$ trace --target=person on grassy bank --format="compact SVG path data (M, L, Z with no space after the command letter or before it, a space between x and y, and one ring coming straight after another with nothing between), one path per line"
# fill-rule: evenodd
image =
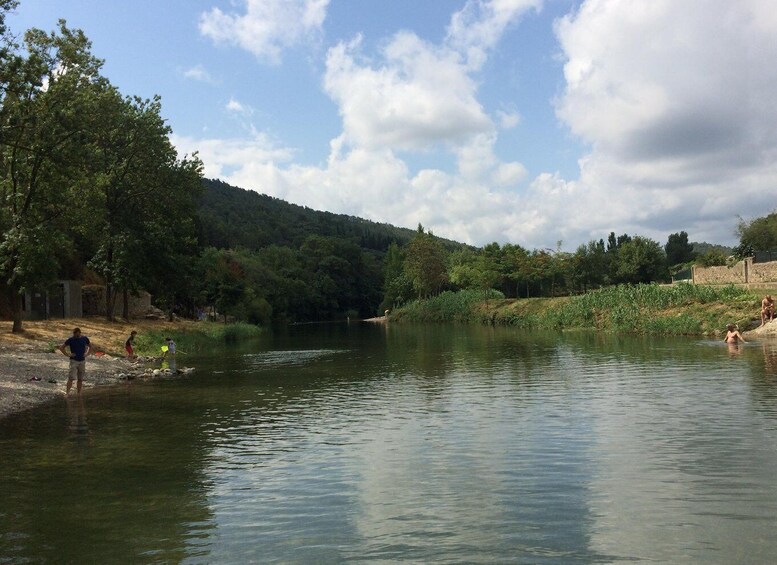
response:
M761 326L765 325L766 321L773 321L775 312L774 301L771 295L766 295L763 299L761 304L762 308L761 313Z
M131 361L136 359L136 355L134 353L134 341L137 335L137 331L133 330L128 338L125 342L125 350L127 353L127 359Z
M85 360L90 351L90 341L88 337L82 335L80 328L76 327L73 331L73 335L59 346L59 350L70 359L69 372L66 388L66 394L69 394L74 379L77 380L77 394L81 394L83 380L85 373Z

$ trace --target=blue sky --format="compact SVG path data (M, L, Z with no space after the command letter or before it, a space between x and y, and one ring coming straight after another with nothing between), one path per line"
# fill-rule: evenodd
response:
M777 206L777 61L777 20L769 0L714 0L679 2L662 0L23 0L9 22L17 34L32 26L52 30L60 17L87 33L96 55L105 59L104 74L126 94L162 97L164 114L174 131L173 140L181 152L200 152L206 175L303 205L413 228L420 222L439 235L479 245L493 241L554 249L560 240L565 250L612 232L646 235L664 243L669 233L686 229L691 240L733 244L738 215L747 219L768 214Z

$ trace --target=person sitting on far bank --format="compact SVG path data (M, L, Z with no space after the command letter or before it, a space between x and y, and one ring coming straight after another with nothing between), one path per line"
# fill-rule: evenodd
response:
M763 299L761 304L762 308L761 313L761 327L766 323L767 319L770 321L774 319L775 309L774 305L774 301L771 295L766 295Z
M77 394L81 394L83 380L85 373L85 361L86 357L90 352L90 341L87 337L82 335L79 327L74 328L72 337L68 338L58 349L70 359L69 372L66 388L66 394L69 394L74 379L77 379ZM69 351L65 350L69 347Z
M169 355L174 358L176 354L176 345L174 341L169 337L165 337L166 345L166 349L163 353L163 358L165 358Z
M134 342L137 332L133 330L128 338L125 342L125 350L127 353L127 357L129 360L133 360L137 357L134 353Z
M737 344L741 342L744 343L745 341L743 337L739 331L734 324L727 324L727 333L724 341L729 344Z

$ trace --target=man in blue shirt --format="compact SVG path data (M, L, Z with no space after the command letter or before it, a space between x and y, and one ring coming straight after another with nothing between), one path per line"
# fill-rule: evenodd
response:
M90 351L90 342L88 337L81 335L81 328L74 328L72 337L68 338L63 345L59 346L59 350L70 358L69 375L66 388L66 394L69 394L73 380L77 378L77 394L81 393L83 379L85 372L85 360ZM65 350L69 347L69 351Z

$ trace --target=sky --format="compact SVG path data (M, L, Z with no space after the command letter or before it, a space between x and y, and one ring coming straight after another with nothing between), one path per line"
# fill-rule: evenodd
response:
M93 44L93 54L105 60L104 73L126 95L162 97L163 113L173 131L172 140L182 154L199 153L206 176L312 208L413 228L420 224L437 235L476 245L493 242L572 251L579 245L613 232L650 237L664 244L669 234L685 230L690 240L734 245L737 222L769 214L777 207L777 15L772 0L342 0L23 0L8 22L17 35L31 27L53 30L59 17L85 32Z

